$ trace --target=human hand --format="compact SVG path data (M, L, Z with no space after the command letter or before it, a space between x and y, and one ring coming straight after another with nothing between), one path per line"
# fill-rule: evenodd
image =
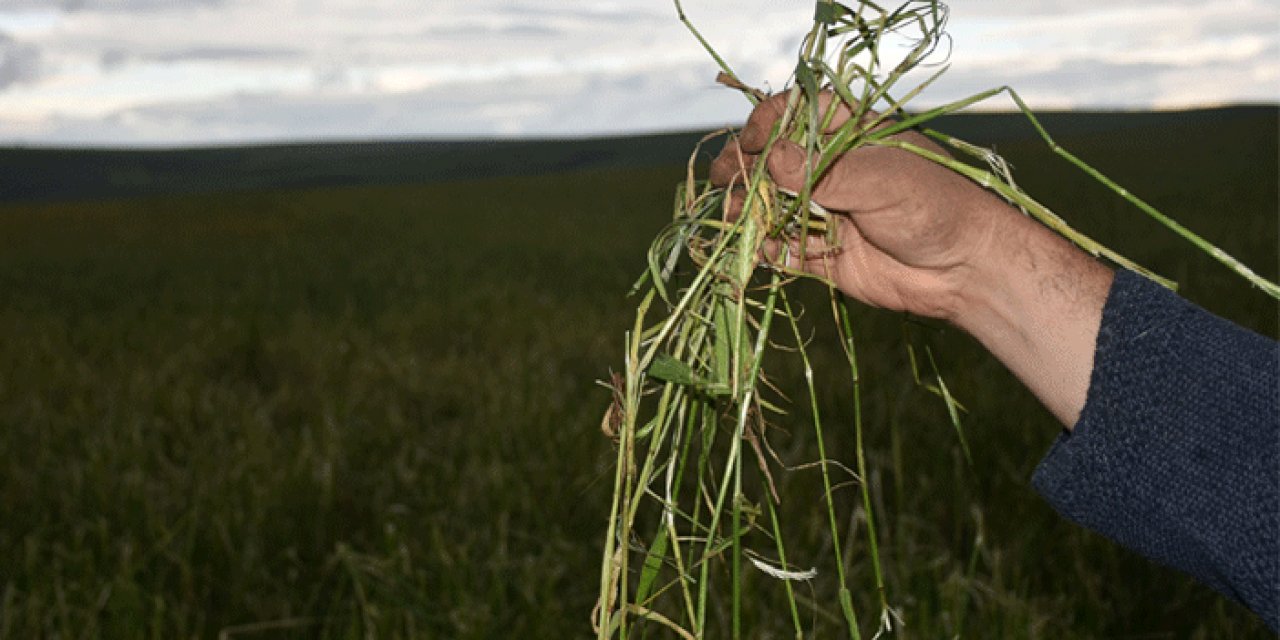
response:
M806 239L807 260L794 259L791 265L830 279L845 293L870 305L952 320L961 310L967 277L1002 221L1020 217L1011 207L968 179L923 157L899 148L868 145L839 156L813 188L811 199L835 214L839 247L829 247L820 235ZM784 92L759 103L736 141L730 141L711 166L711 181L718 186L742 185L765 146L775 124L786 108L787 96ZM785 190L800 192L805 180L805 149L782 138L774 144L766 160L770 178ZM905 131L892 136L942 155L947 153L919 132ZM851 117L850 108L841 103L827 132L835 131ZM730 215L736 215L743 203L740 189L731 196ZM820 97L820 111L825 113L832 97L828 92Z
M1057 235L1028 218L974 182L930 160L900 148L868 144L839 156L813 187L811 199L834 214L839 246L829 247L820 235L806 239L806 258L789 258L790 265L827 278L846 294L872 305L947 320L973 335L1027 385L1068 429L1072 427L1084 405L1103 304L1110 288L1112 272ZM711 166L711 183L731 189L728 215L740 215L745 183L785 108L787 96L781 93L758 104L737 140L729 143ZM765 159L769 177L782 188L798 193L804 187L806 151L800 146L780 138ZM921 134L908 130L892 136L941 155L946 153ZM840 104L831 126L835 129L852 117L848 107ZM833 96L825 94L820 97L820 112L825 112ZM777 255L777 243L765 249ZM794 241L788 255L798 254Z

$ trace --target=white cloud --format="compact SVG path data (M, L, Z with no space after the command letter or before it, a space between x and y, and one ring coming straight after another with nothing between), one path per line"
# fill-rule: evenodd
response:
M1025 2L1007 14L982 10L997 4L992 0L974 0L975 17L956 17L952 24L957 53L952 74L938 85L946 94L961 95L955 87L1012 85L1034 105L1044 108L1180 108L1250 101L1280 102L1280 83L1259 84L1247 78L1272 77L1265 70L1274 66L1280 44L1280 7L1262 0L1238 0L1202 3L1123 0L1093 3Z
M0 91L10 86L32 81L38 79L41 73L43 63L40 49L32 45L14 41L0 32Z
M471 2L402 0L68 0L6 0L0 11L0 85L0 142L167 143L366 136L565 135L701 127L736 121L746 112L740 96L710 84L716 66L679 22L667 0L488 0ZM1216 2L1128 0L968 0L954 2L952 70L920 100L937 105L982 88L1012 83L1038 107L1162 107L1280 99L1276 59L1280 44L1280 8L1268 0L1227 0ZM747 82L776 89L784 84L813 9L810 0L683 0L689 16Z

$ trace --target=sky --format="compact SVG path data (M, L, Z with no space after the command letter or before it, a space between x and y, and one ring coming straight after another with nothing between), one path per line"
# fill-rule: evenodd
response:
M0 145L168 146L332 139L588 136L708 128L739 123L750 108L741 95L713 83L717 67L678 20L670 0L29 0L0 0ZM949 70L912 104L940 105L991 87L1011 85L1035 108L1172 109L1239 103L1280 103L1280 4L1274 0L954 0L951 5ZM785 86L813 12L812 0L683 0L686 13L745 82L773 91ZM989 109L1013 108L1004 98L983 105Z

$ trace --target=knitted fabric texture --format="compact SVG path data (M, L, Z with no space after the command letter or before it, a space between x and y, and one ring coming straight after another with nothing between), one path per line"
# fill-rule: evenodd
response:
M1280 627L1280 344L1217 317L1133 273L1120 270L1104 307L1087 401L1073 431L1061 434L1032 476L1035 488L1064 516L1154 560L1187 573L1256 612L1275 631Z

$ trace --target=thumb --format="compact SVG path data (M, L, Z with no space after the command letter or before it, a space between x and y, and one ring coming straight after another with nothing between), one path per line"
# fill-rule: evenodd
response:
M805 168L806 152L802 146L788 140L778 140L767 155L767 168L772 179L780 187L795 192L801 191L805 182Z

